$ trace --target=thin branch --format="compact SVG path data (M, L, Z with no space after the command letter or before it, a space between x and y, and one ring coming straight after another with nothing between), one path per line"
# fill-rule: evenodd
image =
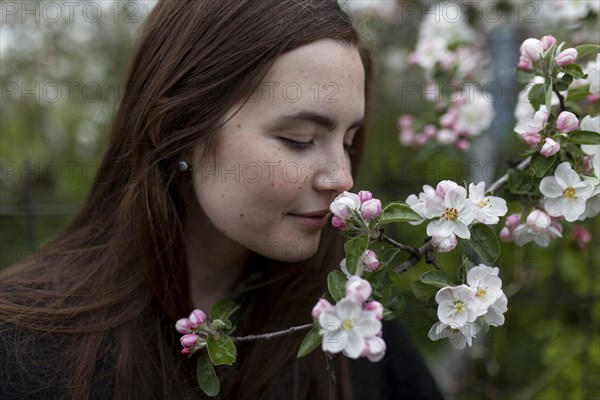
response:
M561 111L567 111L567 107L566 107L564 98L556 88L553 84L553 90L557 96L559 100L561 109ZM550 111L549 109L548 112Z
M285 330L268 333L262 334L251 335L240 337L231 337L233 342L243 342L264 339L269 340L275 337L282 336L294 333L298 331L306 330L311 328L315 325L311 324L305 324L307 325L296 326L289 328Z
M487 190L487 191L492 193L498 190L499 189L508 182L508 173L506 173L500 178L489 186ZM517 165L516 169L523 170L527 168L528 167L532 157L528 157L522 161Z
M434 248L431 240L430 238L425 244L418 249L419 254L417 258L417 256L412 256L407 260L398 266L395 270L400 273L405 272L410 268L418 263L423 256L430 252L432 253ZM433 265L439 269L439 267L434 261Z
M335 375L334 366L332 362L333 358L334 358L334 354L327 352L325 352L326 364L326 368L328 372L329 380L329 400L335 400L336 397L335 394L336 379Z
M402 244L390 238L384 234L384 229L380 229L379 234L378 240L384 242L386 242L400 249L401 250L406 252L415 257L420 257L419 250L414 247L407 245Z

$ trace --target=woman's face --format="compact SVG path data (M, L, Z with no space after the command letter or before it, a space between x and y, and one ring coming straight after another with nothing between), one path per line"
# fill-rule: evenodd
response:
M193 165L193 189L197 200L204 213L218 231L235 242L264 256L277 260L291 262L307 259L316 253L322 229L330 220L329 205L337 194L353 186L348 148L364 118L365 101L363 65L357 49L332 40L321 40L288 52L277 59L252 97L218 132L214 160L201 159L199 147L195 149ZM233 109L228 111L227 118L233 114Z

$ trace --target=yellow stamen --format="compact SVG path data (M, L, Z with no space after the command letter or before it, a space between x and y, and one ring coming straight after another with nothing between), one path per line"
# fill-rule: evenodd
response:
M342 322L342 328L345 330L349 330L353 328L352 320L346 319Z
M462 313L466 311L466 308L464 302L460 300L458 300L454 302L454 307L456 312L458 313Z
M477 292L476 293L476 297L481 297L486 296L487 292L486 290L482 288L478 288Z
M442 216L442 218L446 219L448 221L454 221L457 219L458 215L458 211L454 208L446 208L444 213Z
M570 200L572 200L574 199L576 194L576 190L574 188L570 187L569 187L562 191L564 197Z
M487 199L485 199L483 200L478 203L478 207L481 208L488 206L489 202L489 200Z

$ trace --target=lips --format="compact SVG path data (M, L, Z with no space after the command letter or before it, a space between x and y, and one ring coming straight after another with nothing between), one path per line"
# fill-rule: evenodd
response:
M327 223L330 216L329 210L323 210L319 211L306 213L292 214L293 213L288 214L291 218L304 225L312 228L316 228L320 229L324 227Z

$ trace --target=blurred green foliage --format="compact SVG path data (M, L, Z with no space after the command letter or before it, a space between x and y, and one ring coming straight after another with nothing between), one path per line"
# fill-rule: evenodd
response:
M102 2L103 17L94 22L82 18L81 9L75 8L73 22L63 18L57 21L11 18L0 27L2 99L0 106L0 202L2 213L0 226L1 268L13 264L48 240L63 228L88 192L105 144L111 120L119 98L121 80L132 48L132 41L145 13L154 2ZM411 293L411 284L431 267L423 263L404 274L407 308L400 317L411 338L425 354L448 399L600 399L600 228L597 217L583 224L592 232L593 241L585 251L575 247L570 226L565 229L563 240L555 240L546 250L530 244L520 249L511 244L502 244L502 256L497 262L509 301L505 325L479 336L472 349L455 350L445 341L431 342L426 335L436 318L435 309L415 300ZM403 200L411 193L419 193L423 184L435 185L441 179L468 180L472 169L487 167L472 161L479 149L477 139L469 153L426 147L418 151L400 146L397 137L397 118L401 113L418 111L423 102L402 100L402 82L423 82L419 71L407 65L394 72L389 67L390 57L406 59L408 54L393 50L400 41L404 50L414 43L419 20L408 20L400 24L389 24L374 18L363 18L358 23L368 34L377 52L377 77L372 120L364 162L354 188L370 190L384 201ZM504 135L495 138L495 147L487 161L494 176L483 176L491 181L503 173L509 160L515 161L523 145L509 129ZM387 233L402 243L418 245L425 240L424 226L396 225L388 226ZM459 251L439 255L439 263L452 276L461 262ZM42 8L46 2L28 2ZM31 215L33 210L42 211L42 215ZM510 209L518 212L518 205L512 204Z

